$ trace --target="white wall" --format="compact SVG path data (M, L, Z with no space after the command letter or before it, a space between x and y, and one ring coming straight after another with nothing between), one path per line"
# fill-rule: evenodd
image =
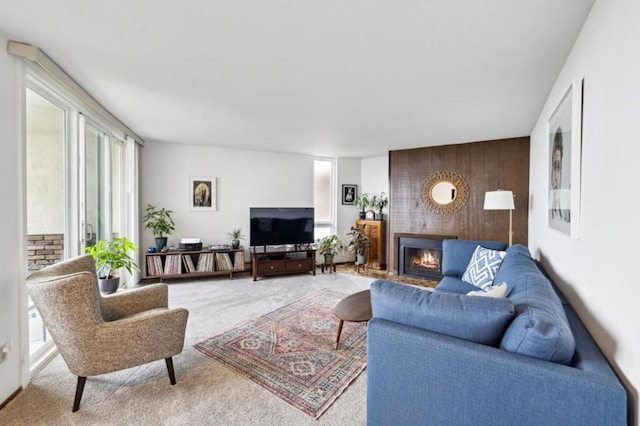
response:
M349 184L357 185L357 194L362 194L361 179L361 162L359 158L338 158L337 163L337 187L339 195L337 201L337 234L341 239L345 246L348 244L350 237L346 235L351 229L358 217L358 211L355 205L342 205L342 184ZM335 262L346 262L355 261L355 254L351 253L347 251L336 256Z
M19 166L22 162L20 158L18 130L18 111L19 81L15 59L7 54L6 49L0 49L0 122L0 143L2 151L0 158L0 196L2 207L0 225L0 234L2 238L0 249L0 346L11 342L12 349L4 360L0 360L0 403L5 400L20 387L22 365L20 361L19 347L20 343L20 307L22 302L19 290L24 281L23 277L24 269L20 263L24 261L23 250L23 238L21 214L22 199L19 193L22 172ZM6 46L8 40L0 35L0 46Z
M539 256L558 284L569 299L607 357L632 392L634 423L638 420L638 390L640 386L640 312L638 305L640 290L635 270L640 254L638 247L640 231L637 220L640 209L640 168L638 164L638 118L640 114L640 58L637 53L640 39L640 2L623 0L597 0L570 55L551 92L531 135L531 148L529 242L533 254ZM584 77L581 227L579 240L572 240L546 226L548 175L548 154L547 121L559 100L574 78Z
M169 237L169 244L178 245L182 237L199 237L204 244L217 243L230 243L230 238L225 234L235 228L241 228L246 239L240 242L245 248L249 246L249 207L313 207L313 157L304 155L215 148L195 145L148 142L141 151L140 192L140 208L142 216L147 203L172 210L177 229ZM217 212L190 212L189 186L191 176L217 177ZM147 247L155 245L152 233L141 225L142 240L141 251L145 251Z
M387 197L389 196L389 158L387 154L386 156L361 159L361 179L363 192L369 193L372 196L384 192ZM388 205L384 211L385 213L388 209Z

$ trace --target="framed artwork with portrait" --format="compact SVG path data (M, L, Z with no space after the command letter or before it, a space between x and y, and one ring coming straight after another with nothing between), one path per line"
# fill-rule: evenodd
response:
M582 117L582 79L577 79L572 83L559 102L548 122L549 159L548 214L548 226L575 239L579 238L581 171L581 139Z
M216 177L190 177L190 211L216 211Z
M342 205L351 205L355 204L355 199L357 195L357 185L349 184L342 184Z

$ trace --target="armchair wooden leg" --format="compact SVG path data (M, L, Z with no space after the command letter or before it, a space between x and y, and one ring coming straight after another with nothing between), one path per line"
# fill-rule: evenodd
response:
M78 376L76 391L73 407L72 412L74 412L78 411L84 387L86 381L86 377L80 376Z
M176 383L174 370L173 366L172 357L167 357L169 358L165 358L165 361L167 366L168 372L170 379L171 385L175 385Z

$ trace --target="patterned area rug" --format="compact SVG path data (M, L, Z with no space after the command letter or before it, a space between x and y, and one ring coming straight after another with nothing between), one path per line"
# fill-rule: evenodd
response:
M312 417L317 419L366 367L366 323L345 322L341 333L339 350L333 350L339 321L332 312L333 306L347 295L323 289L302 298L270 313L195 345L197 350L221 362L254 381L285 401Z

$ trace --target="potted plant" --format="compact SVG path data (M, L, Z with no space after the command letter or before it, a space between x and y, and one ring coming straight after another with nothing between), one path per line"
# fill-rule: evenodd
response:
M366 215L365 211L367 207L371 205L370 203L369 194L367 193L363 193L355 198L354 203L354 204L359 211L359 218L360 220L364 220Z
M318 253L324 255L324 264L329 265L333 264L333 257L342 249L343 245L342 241L337 235L333 234L328 236L323 237L319 242L318 249Z
M120 280L118 272L123 267L131 274L134 270L140 270L134 259L129 256L129 251L137 252L137 246L125 237L117 238L112 241L98 240L95 245L84 248L85 253L89 254L94 258L96 266L96 271L101 292L105 294L112 294L119 288Z
M244 240L244 234L243 236L242 231L240 228L236 228L226 234L232 238L232 243L231 245L233 249L238 249L240 245L240 239Z
M175 228L175 224L171 216L173 212L164 208L158 208L154 205L148 204L146 208L146 214L143 219L145 223L145 229L151 229L155 237L157 251L160 252L167 244L167 237L164 235L170 235Z
M357 228L352 226L350 232L346 234L351 236L351 239L348 245L350 248L350 250L356 254L356 260L357 264L366 264L366 250L371 244L369 237L365 233L365 227Z
M375 220L383 220L383 210L388 204L388 199L384 192L379 195L374 195L371 200L371 206L378 211L375 215Z

